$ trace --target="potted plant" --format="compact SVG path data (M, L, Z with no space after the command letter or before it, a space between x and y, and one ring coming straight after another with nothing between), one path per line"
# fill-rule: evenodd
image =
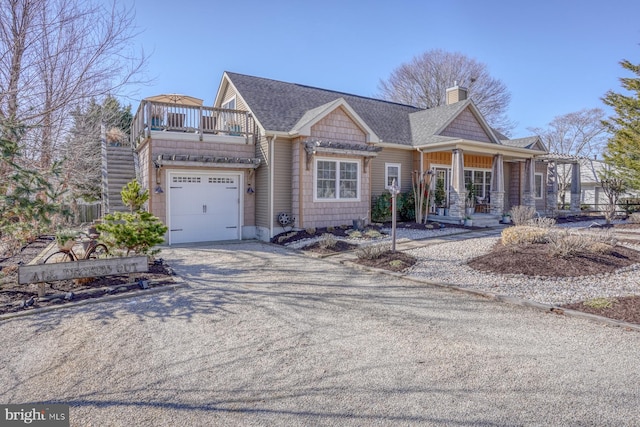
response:
M510 224L511 222L511 216L509 212L504 212L502 215L502 221L500 221L504 224Z
M476 197L475 188L472 182L468 182L466 186L466 197L465 201L466 213L469 216L473 214L475 210L475 203Z
M446 195L444 187L444 179L440 178L436 182L436 186L434 195L434 199L435 205L438 210L438 215L443 216L445 215L445 211Z
M473 225L473 221L471 216L470 215L466 215L464 221L464 226L468 227L472 227Z
M64 229L57 232L55 236L57 245L60 250L64 251L68 251L72 248L75 243L75 239L78 234L72 230Z

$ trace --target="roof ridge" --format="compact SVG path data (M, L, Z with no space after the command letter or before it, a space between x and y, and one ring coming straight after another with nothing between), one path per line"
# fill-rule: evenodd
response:
M411 105L377 98L340 91L329 89L298 83L289 82L270 78L254 76L246 74L233 72L229 71L224 71L229 75L234 75L248 77L256 79L272 81L273 82L296 86L311 89L318 90L331 93L375 101L400 106L413 108L417 110L416 112L428 110L423 108Z

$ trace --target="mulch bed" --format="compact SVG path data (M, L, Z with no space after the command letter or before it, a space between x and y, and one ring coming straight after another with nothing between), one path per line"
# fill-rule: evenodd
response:
M309 239L316 237L320 237L324 234L328 233L338 237L348 237L350 232L355 231L351 226L346 226L316 228L296 231L292 230L284 231L271 239L271 243L286 245L300 240ZM397 229L418 229L422 230L433 229L437 229L446 226L446 228L465 228L461 226L450 224L442 225L436 222L432 222L427 224L421 224L413 222L398 222L396 225ZM384 223L377 223L366 226L363 235L366 230L373 230L380 231L384 228L391 228L391 221ZM313 233L308 232L313 230Z
M370 267L388 270L394 272L400 272L414 265L417 261L414 257L403 252L393 252L389 251L384 253L379 257L375 259L361 259L359 258L353 261L358 264Z
M520 245L513 249L503 246L499 241L489 253L470 260L467 264L476 270L501 274L522 274L532 276L567 277L575 277L605 273L610 273L627 266L640 263L640 252L626 247L617 246L611 254L601 254L587 253L566 259L551 256L544 244ZM579 302L565 305L561 307L636 324L640 324L640 296L616 297L611 308L594 308ZM628 229L639 228L637 224L629 224L631 226L621 227Z
M353 244L342 240L337 240L335 245L332 247L322 247L321 243L317 242L303 248L302 250L306 252L311 252L316 254L325 255L330 255L334 254L348 251L356 249L358 246L357 244Z
M634 324L640 324L640 296L631 296L627 297L620 297L612 299L613 303L611 308L596 308L590 307L581 302L564 305L563 308L565 308L601 316Z
M17 254L0 258L0 314L8 313L45 307L94 298L98 298L118 293L134 292L139 290L174 284L172 269L159 259L149 266L149 272L84 279L58 281L45 284L46 294L44 298L38 298L38 284L18 285L18 266L28 263L36 257L55 239L51 236L42 236L35 241L27 245Z
M520 245L508 247L498 242L488 254L479 256L469 261L468 265L476 270L501 274L522 274L532 276L567 277L574 277L609 273L636 263L640 263L640 252L619 245L611 254L584 253L570 258L561 258L550 255L546 244L534 244Z
M271 239L271 242L282 245L293 243L301 240L314 238L315 237L319 237L326 233L332 234L337 237L348 237L348 233L354 230L353 228L344 226L345 227L326 228L328 227L295 231L295 230L284 231ZM309 231L313 231L313 233L309 233Z

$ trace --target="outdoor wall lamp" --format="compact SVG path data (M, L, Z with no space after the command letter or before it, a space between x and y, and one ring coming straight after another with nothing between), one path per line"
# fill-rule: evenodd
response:
M248 187L246 191L248 195L249 194L253 194L255 192L253 188L252 187L251 183L248 183Z
M153 161L156 173L156 186L154 190L155 195L156 194L161 194L164 192L160 184L160 170L161 166L156 160Z

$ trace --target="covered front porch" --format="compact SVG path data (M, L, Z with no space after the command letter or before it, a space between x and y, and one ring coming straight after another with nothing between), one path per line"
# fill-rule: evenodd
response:
M429 220L450 223L459 223L466 218L474 221L473 226L487 226L496 225L513 206L521 205L530 206L543 215L549 214L550 207L555 207L557 188L552 176L546 172L547 167L545 163L537 161L537 157L545 153L541 150L497 144L480 143L476 141L457 140L444 143L432 144L418 149L419 170L432 172Z

